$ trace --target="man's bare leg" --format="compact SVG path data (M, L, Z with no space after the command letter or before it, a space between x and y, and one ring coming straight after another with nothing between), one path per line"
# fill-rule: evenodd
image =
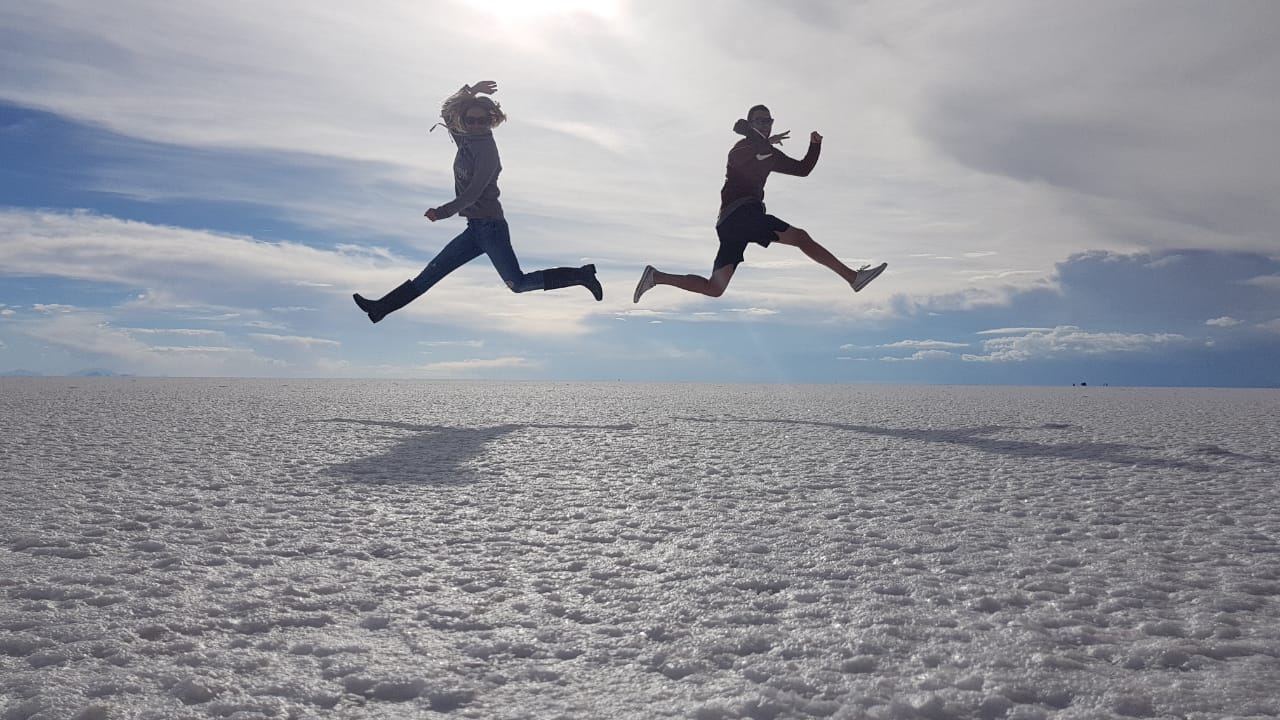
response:
M736 269L736 265L726 265L714 271L709 279L694 274L676 275L655 270L653 279L655 284L669 285L684 290L713 297L720 297L727 287Z
M737 265L727 265L714 270L710 278L694 275L676 275L659 271L651 266L646 266L633 296L633 302L639 302L640 297L653 287L659 284L669 285L686 291L714 297L718 297L722 295L734 273Z
M777 232L777 242L797 247L810 258L835 272L852 285L857 275L856 271L848 267L823 246L818 243L804 230L796 227L791 227L784 231Z

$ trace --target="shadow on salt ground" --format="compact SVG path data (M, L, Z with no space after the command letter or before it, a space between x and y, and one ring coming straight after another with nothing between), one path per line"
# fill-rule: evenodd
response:
M990 436L1005 430L1024 430L1030 428L987 426L965 429L931 429L891 428L801 420L777 419L676 417L680 420L713 423L731 422L813 426L917 441L966 445L985 452L1018 457L1050 457L1085 460L1123 465L1154 467L1202 472L1215 472L1221 469L1199 462L1147 456L1140 451L1154 448L1120 443L1088 442L1044 443L1030 441L998 439ZM1033 429L1062 430L1070 426L1051 423Z
M462 484L474 480L475 472L466 464L481 455L488 444L510 433L529 429L626 431L635 429L637 425L509 424L477 428L422 425L392 421L333 418L314 422L341 423L408 431L414 434L403 439L384 453L332 465L327 469L328 473L359 481L376 483L405 482L437 484Z

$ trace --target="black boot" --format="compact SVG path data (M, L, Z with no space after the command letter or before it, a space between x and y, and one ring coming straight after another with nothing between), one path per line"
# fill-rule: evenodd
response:
M596 269L593 263L578 268L564 267L551 268L543 271L544 289L550 290L579 285L586 287L598 302L603 299L603 289L596 276Z
M416 288L411 281L406 281L379 300L369 300L356 293L353 297L357 305L366 312L372 322L377 323L388 314L403 307L424 293Z

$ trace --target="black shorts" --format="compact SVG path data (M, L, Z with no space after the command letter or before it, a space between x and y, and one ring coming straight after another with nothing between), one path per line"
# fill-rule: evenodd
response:
M749 243L757 243L766 248L776 237L776 233L784 231L791 227L788 223L772 215L766 214L763 204L752 203L736 209L716 227L720 245L713 266L713 271L728 265L737 265L743 261L745 249Z

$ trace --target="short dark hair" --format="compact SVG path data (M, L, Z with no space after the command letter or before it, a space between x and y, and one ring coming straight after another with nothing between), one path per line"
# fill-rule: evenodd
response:
M763 111L769 114L769 110L764 104L758 104L749 109L747 116L749 120L752 114L758 111Z

